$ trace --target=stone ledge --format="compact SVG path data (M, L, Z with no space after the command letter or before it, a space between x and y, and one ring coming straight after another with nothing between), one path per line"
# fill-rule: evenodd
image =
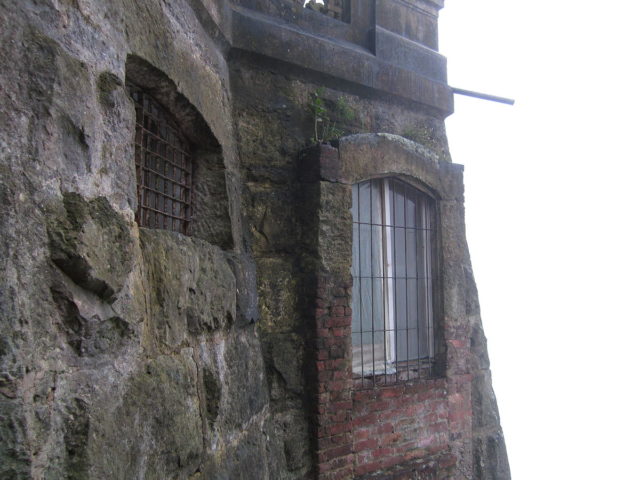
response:
M437 153L426 147L400 136L386 133L376 133L374 134L355 134L341 138L339 147L340 161L340 171L336 176L349 184L355 183L374 174L379 175L399 175L418 180L434 192L441 201L463 202L464 188L462 175L464 168L460 165L451 163L441 159Z
M232 48L254 53L279 60L304 68L419 103L433 110L437 116L444 118L453 112L453 96L451 88L446 84L446 60L436 60L441 55L429 49L429 75L424 75L425 71L416 71L394 65L378 58L365 49L356 45L315 35L261 14L235 9L232 16ZM408 57L413 65L418 64L419 56L414 50Z
M445 57L434 50L430 48L380 26L375 26L376 56L379 60L406 67L409 70L428 77L435 73L439 76L436 80L447 83L446 72L447 61Z

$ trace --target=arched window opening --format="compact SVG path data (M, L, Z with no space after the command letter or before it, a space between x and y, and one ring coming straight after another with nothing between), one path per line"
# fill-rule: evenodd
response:
M125 83L135 109L135 125L131 123L137 195L136 220L141 227L174 231L201 239L225 249L233 248L233 238L228 196L227 175L222 147L210 127L223 117L223 113L214 105L206 104L193 105L166 74L138 56L128 55L126 63ZM200 114L201 110L207 111L209 122ZM198 99L197 90L193 94Z
M168 230L188 234L192 207L192 181L193 167L191 147L174 120L154 98L129 81L127 87L135 104L136 120L134 145L138 203L136 219L140 226Z
M435 199L398 178L380 178L360 182L352 187L353 240L352 245L352 367L355 377L379 377L385 383L430 376L436 353L434 322L435 223L436 211Z

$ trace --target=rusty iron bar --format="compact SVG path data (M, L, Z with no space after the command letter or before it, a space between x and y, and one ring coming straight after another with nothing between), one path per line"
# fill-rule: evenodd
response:
M126 82L136 108L135 161L138 192L138 209L135 216L140 226L163 229L188 234L192 204L192 161L188 142L183 136L169 114L149 95L136 85Z

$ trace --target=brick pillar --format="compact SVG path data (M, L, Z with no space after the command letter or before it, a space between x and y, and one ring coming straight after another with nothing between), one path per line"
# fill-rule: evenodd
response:
M329 145L318 145L302 152L300 159L300 177L307 205L312 207L309 213L316 221L309 220L310 229L316 236L308 250L315 266L315 308L312 321L315 377L315 390L314 423L316 439L316 454L318 478L322 480L353 479L352 427L351 423L353 382L351 368L351 316L350 299L352 282L349 267L351 260L351 233L343 231L346 224L351 229L349 213L350 203L350 186L337 180L339 156L337 150Z
M319 480L335 480L353 478L352 432L351 419L352 406L352 378L349 355L351 330L351 314L349 306L350 285L337 285L324 275L318 279L316 319L316 345L317 391L317 455Z

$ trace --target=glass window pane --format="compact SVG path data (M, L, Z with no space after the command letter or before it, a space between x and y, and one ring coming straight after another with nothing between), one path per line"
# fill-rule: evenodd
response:
M361 325L362 331L371 331L373 323L372 308L372 282L371 278L364 277L360 279L360 298L355 300L359 302L360 311Z
M395 324L396 330L405 330L407 327L407 281L403 278L398 278L395 282L395 306L394 310L395 318Z
M417 248L416 230L412 228L407 228L405 233L406 237L406 256L407 272L406 274L408 278L416 278L417 274L417 269L418 253Z
M417 320L418 318L418 293L417 286L418 288L417 280L413 279L407 279L406 282L406 293L407 315L407 322L409 328L418 328Z
M355 278L360 276L360 238L359 234L360 226L354 222L352 230L352 257L351 272L355 282Z
M371 226L367 224L359 224L359 275L362 277L372 277L372 243Z
M419 346L421 357L425 357L431 355L432 351L428 341L430 336L429 327L431 315L428 305L428 285L426 279L423 278L418 280L418 297L417 312L419 324L418 332L419 342L420 342Z
M416 207L416 203L417 193L414 188L409 188L407 193L406 202L406 227L416 227L416 214L417 212Z
M396 277L404 277L407 275L406 268L406 252L405 229L396 226L394 229L394 246L393 255L394 273Z
M361 317L361 304L360 300L361 296L361 285L359 277L354 277L353 281L352 296L352 332L359 332L362 330Z
M385 327L384 314L384 293L383 278L374 278L372 281L372 292L373 296L372 303L373 327L374 331L384 331Z
M417 329L409 329L407 339L408 343L408 347L407 360L415 360L419 358L418 355L419 344L418 343L418 333Z
M371 184L370 182L364 182L358 185L359 193L358 192L359 200L358 207L359 211L358 216L360 222L371 224L371 203L372 199Z
M370 192L371 196L370 200L371 210L371 217L370 222L375 225L381 225L382 223L383 206L382 197L382 190L384 187L382 181L378 180L370 181Z
M352 302L353 316L353 371L366 374L395 373L394 363L428 357L433 351L433 325L431 283L429 277L432 233L427 231L433 213L430 198L408 184L397 179L377 179L360 183L352 189L352 213L354 221L351 271L354 281Z
M406 226L405 217L405 211L406 207L405 202L405 189L404 185L399 182L395 181L392 184L393 197L392 200L393 204L392 207L394 213L393 222L395 226Z
M352 218L354 223L359 221L359 195L360 185L354 185L352 188L352 201L351 210Z
M379 278L383 276L383 255L382 234L383 227L378 225L374 225L371 227L373 235L371 239L371 267L372 276Z

